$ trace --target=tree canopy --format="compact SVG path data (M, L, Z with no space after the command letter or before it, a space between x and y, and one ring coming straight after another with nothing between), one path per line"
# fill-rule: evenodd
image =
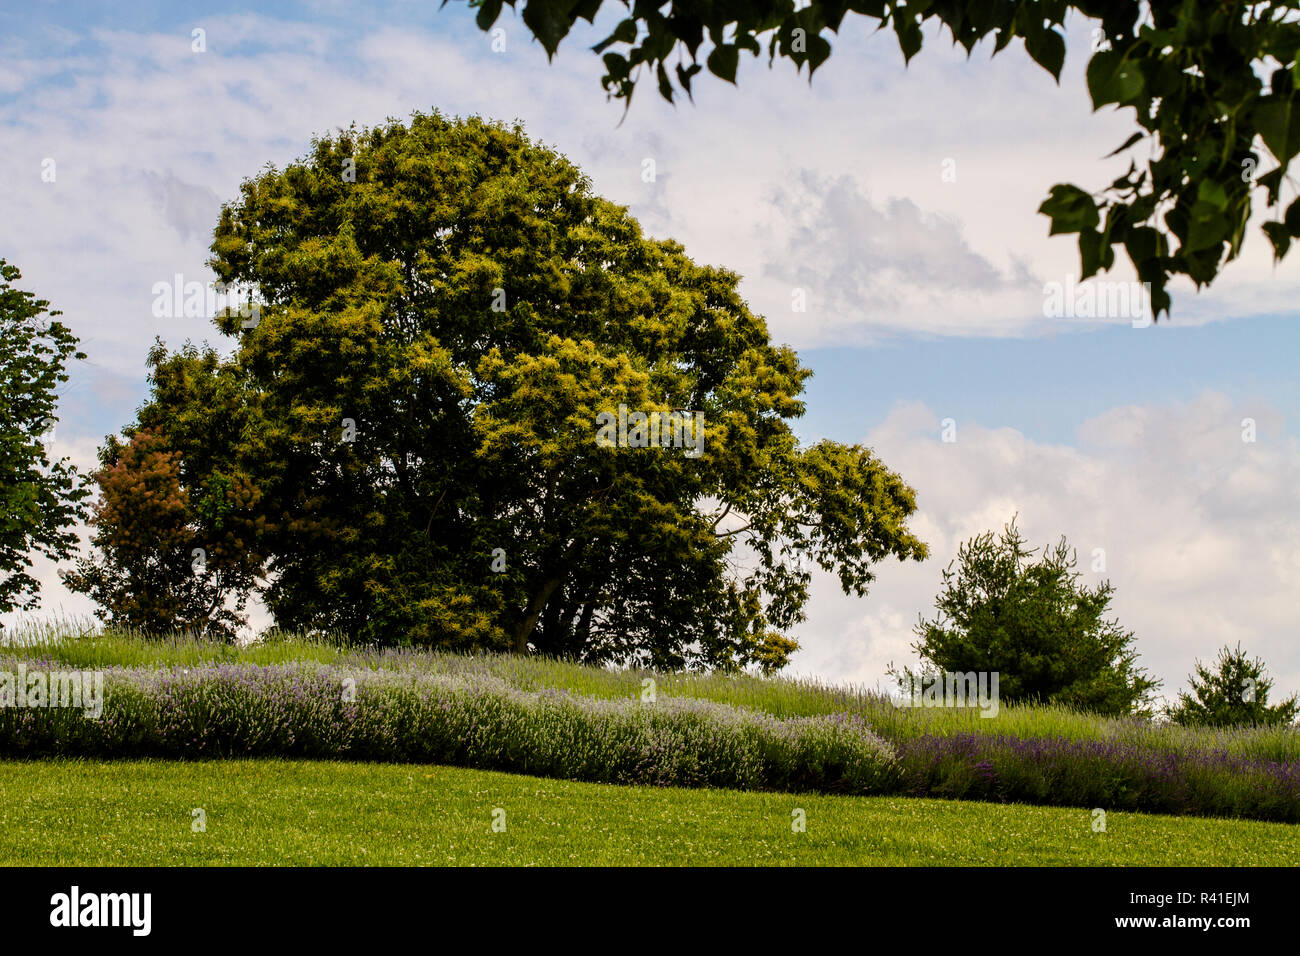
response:
M915 649L925 663L944 672L999 672L999 696L1007 702L1059 703L1114 716L1147 712L1158 683L1137 666L1132 633L1105 617L1114 590L1108 581L1091 588L1079 582L1075 555L1064 538L1033 560L1039 549L1029 549L1013 519L997 537L990 531L961 544L956 560L945 569L935 619L917 621Z
M77 339L43 300L13 284L22 278L18 268L0 259L0 612L35 607L40 583L30 574L33 553L59 559L68 557L75 548L76 536L70 526L84 515L81 502L89 494L68 458L51 462L47 443L57 422L57 389L68 380L67 363L86 356L77 350Z
M1127 174L1096 190L1058 183L1038 210L1051 219L1050 234L1077 234L1084 279L1113 267L1117 249L1128 255L1141 281L1150 283L1155 317L1170 312L1168 281L1178 275L1207 286L1241 250L1255 198L1262 190L1264 207L1276 214L1262 226L1279 262L1300 233L1300 197L1284 205L1283 187L1290 162L1300 150L1300 21L1295 3L1227 3L1216 0L964 0L672 0L668 3L622 0L628 14L592 49L603 57L605 91L629 104L644 70L669 102L679 91L691 95L692 81L703 70L734 84L742 52L786 58L811 74L832 55L831 38L861 17L894 34L906 63L921 50L927 24L942 26L970 55L980 41L991 37L995 55L1019 39L1031 58L1059 81L1066 54L1064 23L1071 12L1099 23L1085 78L1094 108L1132 108L1139 129L1111 155L1146 145L1147 159L1133 161ZM551 56L580 19L591 23L613 0L526 0L521 19ZM509 0L469 0L481 29L490 30Z
M280 628L341 631L360 641L545 652L590 661L637 661L662 667L780 667L796 645L786 632L801 619L812 563L836 573L845 592L866 593L875 561L924 557L927 549L905 526L915 507L914 492L865 448L826 441L802 448L791 430L807 375L791 349L771 344L765 322L739 298L735 273L694 263L676 241L647 238L626 209L599 198L575 165L512 128L478 119L452 120L434 114L319 138L303 160L250 178L217 223L211 265L224 284L258 290L259 322L225 311L216 322L236 343L228 359L209 348L151 355L153 395L123 437L174 459L181 489L189 489L188 540L172 548L207 547L209 571L235 581L254 564L265 577L264 597ZM213 548L218 534L237 534L245 554ZM106 501L117 485L99 482Z

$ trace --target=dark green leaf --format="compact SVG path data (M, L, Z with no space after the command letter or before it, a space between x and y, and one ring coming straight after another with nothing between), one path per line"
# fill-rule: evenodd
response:
M922 45L922 34L918 23L913 19L908 11L904 10L902 15L896 14L893 19L894 28L899 40L899 44L906 63L919 51Z
M674 101L674 93L670 78L662 62L657 65L657 71L658 87L662 97L670 103Z
M1255 113L1256 126L1266 145L1283 167L1287 166L1290 159L1300 152L1300 94L1294 94L1284 97L1267 97L1262 100Z
M1148 226L1140 226L1130 229L1124 243L1129 256L1140 276L1143 274L1143 263L1159 257L1162 252L1163 243L1160 233L1155 229Z
M809 62L810 74L830 57L832 49L831 44L819 35L809 37L808 41L807 56Z
M1101 220L1094 200L1091 195L1072 185L1057 184L1050 191L1049 198L1042 203L1038 211L1052 220L1050 235L1078 232L1088 229L1095 229Z
M1066 51L1065 42L1061 35L1054 30L1047 29L1032 37L1026 37L1026 50L1035 61L1046 70L1059 82L1060 72L1063 66Z
M1292 201L1285 214L1284 221L1287 228L1293 238L1300 238L1300 197Z
M565 9L567 5L557 0L528 0L522 12L522 18L525 24L539 41L550 58L555 53L561 40L566 36L571 26L571 22Z
M702 67L698 64L693 64L688 68L684 68L682 64L677 64L676 69L677 77L680 85L690 98L691 96L691 81L692 77L701 71Z
M710 53L706 61L709 70L715 75L734 84L738 63L739 50L735 46L723 45L714 48Z
M1282 179L1283 169L1279 167L1257 178L1256 183L1266 190L1268 205L1273 205L1278 202L1278 197Z
M1215 205L1209 203L1198 201L1191 208L1189 220L1189 229L1186 242L1180 251L1184 253L1193 253L1213 248L1228 239L1231 229L1229 221Z
M578 0L572 7L570 11L570 16L571 22L579 18L586 20L589 23L594 23L594 20L604 0Z
M1263 224L1263 229L1274 247L1275 260L1279 261L1284 258L1289 248L1291 237L1285 224L1274 221L1268 221Z
M502 0L483 0L476 16L476 24L483 31L489 30L499 16L502 6Z
M1096 274L1099 270L1108 269L1113 265L1114 257L1113 249L1101 232L1095 229L1085 229L1080 233L1079 244L1081 259L1081 278L1085 280Z
M636 21L632 19L622 20L612 33L604 40L592 47L595 52L600 53L614 43L621 43L630 44L636 41L637 29Z
M1145 84L1143 76L1135 63L1127 60L1120 50L1103 50L1094 54L1087 67L1087 83L1095 110L1109 103L1128 104L1135 102L1142 92Z

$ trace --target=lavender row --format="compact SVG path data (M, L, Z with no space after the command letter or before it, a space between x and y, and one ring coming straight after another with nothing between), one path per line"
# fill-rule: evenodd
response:
M1300 822L1300 765L1241 756L1223 751L1177 752L1157 750L1124 741L1097 741L967 733L947 735L927 735L897 742L901 768L901 788L909 795L1100 808L1174 814L1241 817L1284 822Z
M779 719L766 714L701 700L602 700L553 691L525 692L489 675L420 675L303 664L271 665L223 664L171 670L105 669L99 716L88 708L68 706L0 706L0 757L48 756L202 758L269 756L436 763L594 782L866 794L897 789L897 760L892 748L870 731L862 718L844 715Z

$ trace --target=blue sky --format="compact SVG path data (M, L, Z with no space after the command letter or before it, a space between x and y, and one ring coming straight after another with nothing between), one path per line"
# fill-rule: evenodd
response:
M1121 112L1091 113L1081 75L1092 24L1070 22L1070 55L1059 87L1015 46L991 61L985 46L969 61L936 36L906 70L893 40L850 18L833 56L811 85L787 64L742 63L738 89L704 77L692 105L667 106L647 83L626 116L599 89L600 60L585 48L608 31L584 30L550 64L509 9L501 17L507 49L495 53L462 4L402 3L30 3L6 13L0 61L0 254L24 270L24 284L62 309L90 355L66 390L57 437L59 451L88 464L102 436L126 423L146 394L143 357L156 335L171 344L213 336L206 320L153 317L151 286L176 274L207 281L206 246L218 206L265 163L284 164L304 152L312 133L428 109L522 120L530 134L565 153L589 173L598 192L629 206L650 234L678 238L696 259L737 270L747 299L813 371L800 436L866 442L919 491L918 530L935 555L922 565L884 565L867 600L845 599L828 579L816 581L796 671L874 684L889 661L907 660L915 616L929 611L942 569L963 539L1016 515L1033 540L1069 536L1088 571L1099 549L1117 593L1115 612L1137 634L1144 661L1175 691L1197 657L1236 640L1268 660L1285 686L1300 687L1294 599L1300 568L1300 385L1294 372L1300 344L1300 274L1294 262L1275 267L1255 222L1243 255L1208 292L1175 285L1173 319L1139 329L1127 317L1045 318L1045 287L1078 279L1077 251L1034 211L1056 181L1099 187L1127 167L1127 158L1102 159L1135 128ZM46 611L89 612L42 564ZM957 442L940 442L942 420L957 423ZM193 29L205 30L206 50L193 52ZM1257 425L1256 442L1242 441L1244 419ZM41 181L45 161L56 163L56 181ZM641 176L647 158L657 168L652 183ZM1130 281L1122 265L1106 280Z
M1179 328L1176 320L1151 329L1111 328L1082 333L1013 339L905 338L882 343L870 349L810 348L800 354L816 374L807 389L808 412L802 425L809 435L840 437L853 434L855 426L884 418L898 399L922 401L937 410L954 409L977 421L1012 426L1037 441L1070 442L1078 425L1116 405L1188 401L1207 388L1271 404L1283 412L1285 432L1293 437L1300 422L1300 377L1295 370L1300 351L1300 325L1296 315L1258 316L1246 321Z

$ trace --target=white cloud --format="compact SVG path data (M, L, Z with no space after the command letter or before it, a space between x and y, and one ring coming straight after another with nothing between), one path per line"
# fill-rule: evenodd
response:
M803 334L827 340L865 340L875 331L969 332L975 326L1018 333L1029 320L1041 325L1041 282L1013 267L1008 275L967 243L961 223L948 215L924 212L910 199L894 197L875 204L848 175L830 181L803 169L788 187L777 187L771 205L773 216L760 232L775 239L766 252L761 275L774 298L782 286L790 299L774 316L792 313L795 290L805 297Z

